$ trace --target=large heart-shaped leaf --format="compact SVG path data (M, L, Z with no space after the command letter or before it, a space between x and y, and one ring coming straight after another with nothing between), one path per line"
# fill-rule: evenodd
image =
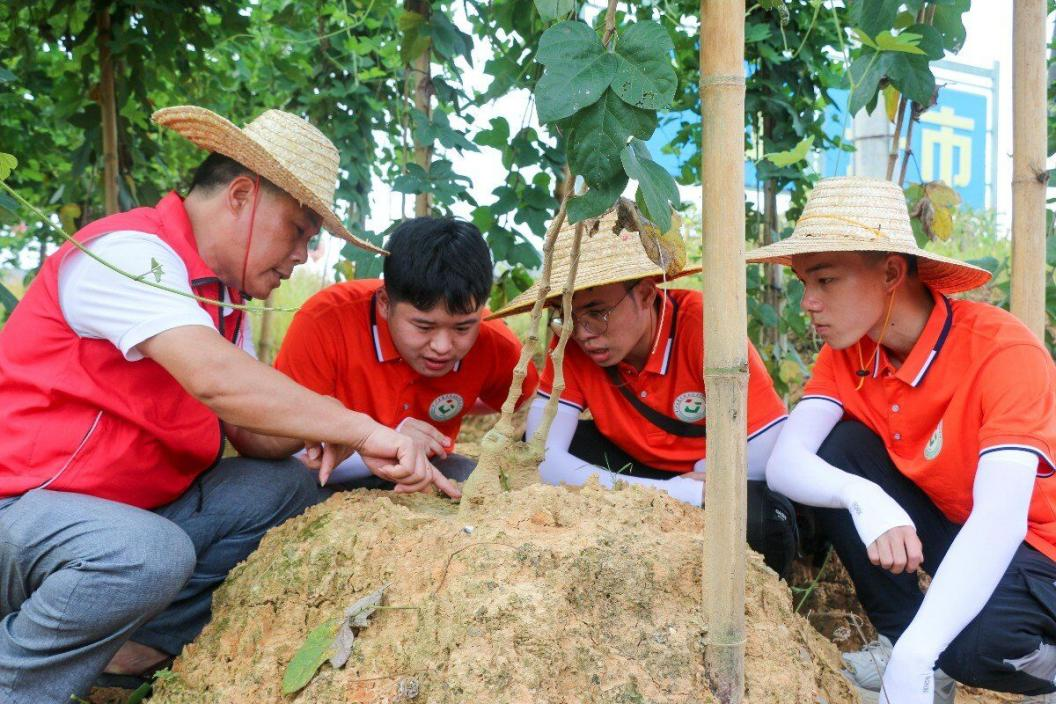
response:
M655 112L637 108L623 101L611 90L607 90L597 102L583 110L573 118L568 136L568 151L569 165L573 173L583 176L587 183L592 185L610 180L621 171L620 153L631 136L644 140L649 138L656 128L657 120Z
M609 210L621 195L628 182L627 174L621 173L609 181L604 182L591 187L585 194L570 198L567 209L567 219L569 223L575 224L585 219L598 216Z
M644 21L635 24L619 37L616 47L616 52L620 59L612 87L621 99L639 108L657 110L669 107L673 99L677 81L670 59L673 49L671 38L659 23Z
M677 186L670 174L661 166L653 161L644 142L634 139L621 153L621 160L627 175L638 181L641 197L640 206L644 206L644 215L658 227L662 233L671 229L671 217L670 204L678 204L680 200Z
M616 75L617 57L606 51L596 33L585 24L573 21L565 21L551 27L541 36L536 60L546 66L546 71L537 84L535 93L538 116L541 123L551 123L568 117L597 101Z

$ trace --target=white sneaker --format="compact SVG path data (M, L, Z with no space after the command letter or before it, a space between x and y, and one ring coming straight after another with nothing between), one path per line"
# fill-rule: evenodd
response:
M844 674L857 689L861 704L878 704L883 675L891 655L893 646L888 638L880 634L877 640L866 645L861 651L842 654L846 667ZM957 683L939 668L935 672L935 681L934 704L953 704ZM1050 702L1042 700L1035 702L1025 702L1022 704L1056 704L1056 698Z

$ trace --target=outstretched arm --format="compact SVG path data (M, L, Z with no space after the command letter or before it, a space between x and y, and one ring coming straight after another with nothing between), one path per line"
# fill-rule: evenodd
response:
M953 640L984 607L996 588L1027 532L1027 516L1035 482L1038 460L1031 452L1017 450L1000 450L985 455L980 459L973 488L973 507L968 519L952 543L936 572L916 616L895 646L884 679L881 701L902 704L931 704L932 678L936 660Z

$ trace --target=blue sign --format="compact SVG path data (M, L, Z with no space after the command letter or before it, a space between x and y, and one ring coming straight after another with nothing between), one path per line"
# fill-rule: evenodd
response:
M992 96L945 87L939 91L938 102L922 115L918 124L914 125L912 140L912 155L907 174L907 182L942 180L957 191L965 204L978 208L986 207L987 177L987 150L988 146L987 121ZM700 123L700 116L690 111L664 115L656 131L648 143L653 158L675 176L680 175L684 162L692 155L688 149L683 157L676 144L672 154L663 153L661 148L673 143L682 124ZM824 131L833 137L843 132L845 141L852 141L851 119L845 112L847 90L831 90L833 103L825 108ZM853 163L853 153L830 149L817 155L816 169L823 176L847 175ZM757 187L754 161L756 154L745 155L745 187L753 189Z

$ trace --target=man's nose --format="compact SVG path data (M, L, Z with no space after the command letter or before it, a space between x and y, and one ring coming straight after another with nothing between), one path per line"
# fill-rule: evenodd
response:
M430 339L430 348L437 353L444 354L451 350L452 347L450 334L444 330L437 330Z

